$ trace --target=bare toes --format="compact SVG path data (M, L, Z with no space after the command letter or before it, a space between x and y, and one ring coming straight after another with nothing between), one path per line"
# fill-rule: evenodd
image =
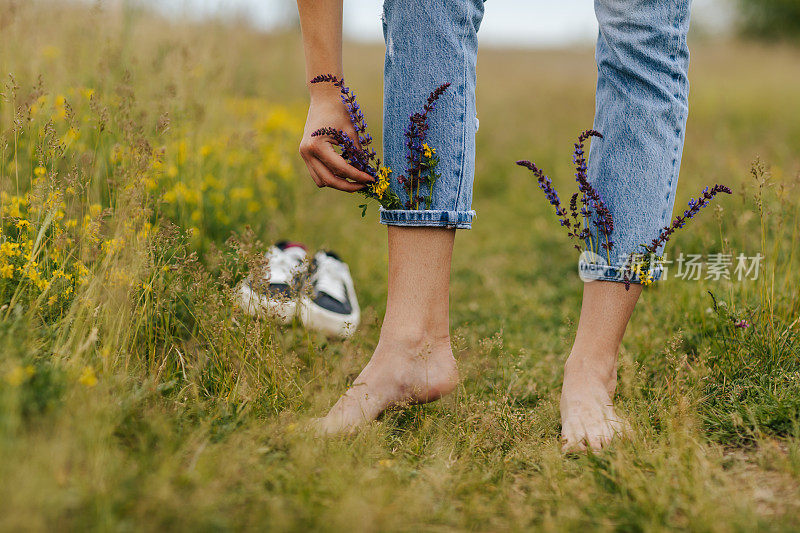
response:
M566 439L562 439L562 446L561 450L563 454L580 454L586 452L586 447L585 440Z

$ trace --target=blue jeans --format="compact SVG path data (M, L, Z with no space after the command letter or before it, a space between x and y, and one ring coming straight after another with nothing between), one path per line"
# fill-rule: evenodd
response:
M612 264L581 271L584 278L621 281L620 271L630 253L641 251L640 243L648 243L670 222L683 147L688 108L688 73L689 53L687 41L691 0L595 0L595 9L600 29L596 52L598 72L594 126L605 138L593 140L589 156L589 178L610 209L614 219ZM475 136L478 126L475 103L477 34L484 11L484 0L385 0L383 22L386 50L384 89L384 162L400 176L407 163L403 131L410 115L421 108L430 90L443 83L452 83L433 114L428 139L440 158L441 178L436 182L431 210L381 210L381 222L389 225L470 228L475 213L471 208L475 153ZM405 193L395 180L391 188L405 201Z

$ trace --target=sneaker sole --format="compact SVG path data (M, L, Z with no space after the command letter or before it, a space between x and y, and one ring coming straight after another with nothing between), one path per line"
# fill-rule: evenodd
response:
M351 297L352 312L347 315L338 314L316 305L309 295L303 295L298 305L300 318L306 328L318 331L341 338L349 338L354 334L360 323L360 309L352 279L345 281L347 293Z
M348 338L352 336L358 327L360 320L360 310L356 305L353 312L348 315L343 315L331 312L317 305L308 297L303 297L300 303L299 309L300 317L306 328L318 331L342 338Z
M282 324L290 324L297 312L297 303L293 300L271 299L254 291L244 283L241 283L237 291L237 303L244 312L251 316L262 318L265 317L271 318Z

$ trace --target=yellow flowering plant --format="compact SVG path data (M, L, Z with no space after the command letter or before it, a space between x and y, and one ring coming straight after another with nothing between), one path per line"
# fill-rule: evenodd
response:
M213 134L200 134L179 129L172 130L159 148L155 148L151 166L147 172L146 183L148 191L158 200L153 222L164 219L191 230L194 247L205 252L213 244L223 242L234 231L247 225L267 223L277 212L286 212L294 207L294 185L295 165L292 151L288 148L303 129L302 114L289 107L269 104L260 99L231 98L223 102L225 111L237 119L215 129ZM121 154L118 165L125 165Z
M51 195L43 203L34 195L13 196L3 191L0 195L0 294L0 306L11 308L17 304L37 308L41 316L46 319L61 315L71 302L78 286L87 282L89 271L85 264L75 255L75 243L83 229L67 224L63 209L64 203L57 194Z

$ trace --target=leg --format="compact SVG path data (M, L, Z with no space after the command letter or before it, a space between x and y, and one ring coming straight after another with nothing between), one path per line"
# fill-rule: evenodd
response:
M437 152L441 177L436 181L431 209L381 210L381 222L389 226L389 281L386 313L379 341L372 358L349 390L320 422L324 433L346 432L377 417L385 409L403 404L433 401L451 392L457 384L458 375L449 340L449 288L450 264L456 228L470 228L473 216L471 203L477 121L475 117L475 72L477 56L477 32L483 13L483 0L386 0L384 6L384 33L386 41L384 92L384 163L393 170L392 188L404 201L407 197L396 179L405 173L407 158L404 130L412 113L420 111L429 93L442 83L451 83L449 90L438 102L431 118L426 140Z
M625 423L617 417L612 403L616 386L617 353L628 322L641 292L641 285L632 285L630 291L626 291L623 284L603 281L585 283L582 307L576 337L569 357L566 363L561 399L562 439L565 451L580 451L589 447L596 451L610 441L615 435L624 431Z
M341 397L321 423L324 433L347 432L366 422L372 421L388 408L401 405L434 401L451 392L458 383L458 373L449 338L449 289L450 265L455 231L446 229L389 227L389 281L386 313L378 344L370 361L345 395Z
M690 0L596 0L595 4L600 30L596 53L598 68L595 126L605 138L593 140L589 160L589 175L595 187L607 201L614 220L612 264L601 274L593 277L599 281L585 284L582 310L575 343L566 365L561 404L563 438L566 449L599 448L624 427L611 406L616 380L616 361L619 344L641 290L640 285L633 285L628 293L620 283L620 268L631 252L641 252L640 243L649 243L671 219L688 114L688 69L689 53L686 40L689 24Z
M439 160L438 171L441 175L436 182L433 193L433 205L428 209L381 210L381 223L402 226L440 226L469 229L475 213L471 209L477 123L475 98L478 30L484 12L483 0L384 0L384 32L386 43L384 82L384 163L393 170L392 188L404 202L408 196L396 179L406 174L408 153L404 131L411 115L420 111L431 91L443 83L450 83L450 87L439 100L431 116L426 142L435 149Z

